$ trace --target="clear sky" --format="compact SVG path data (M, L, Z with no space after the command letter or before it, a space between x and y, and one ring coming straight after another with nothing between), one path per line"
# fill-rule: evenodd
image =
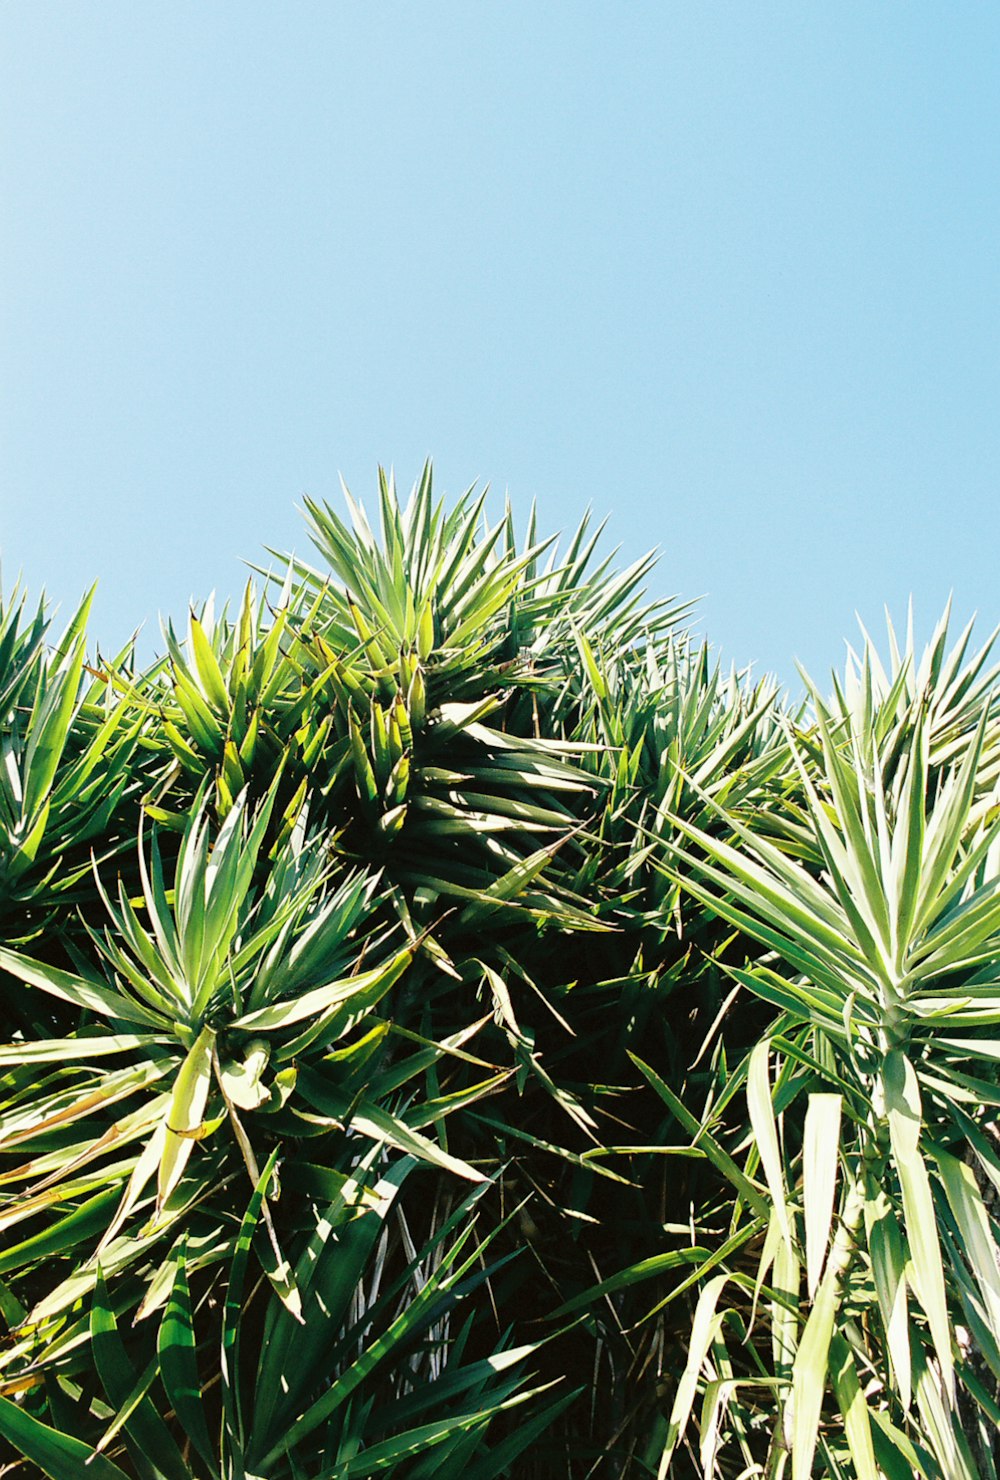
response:
M591 503L626 556L661 547L655 592L702 595L700 627L726 657L793 680L796 657L824 677L862 617L878 624L883 601L901 616L911 591L925 630L954 588L957 613L1000 622L1000 6L988 3L694 3L690 0L455 0L255 3L251 0L5 0L0 12L0 523L5 587L18 572L67 610L93 578L100 582L93 629L106 649L162 610L183 619L189 597L236 592L265 545L304 550L300 496L338 498L338 473L367 498L381 460L408 486L430 453L442 491L486 480L523 514L536 496L545 529L569 528Z

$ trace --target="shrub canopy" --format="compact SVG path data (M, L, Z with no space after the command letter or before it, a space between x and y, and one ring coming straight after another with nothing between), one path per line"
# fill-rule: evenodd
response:
M428 467L405 504L381 475L377 531L348 494L348 519L307 500L316 567L276 555L234 612L193 611L150 668L87 648L87 599L61 634L16 591L0 605L0 983L6 1025L0 1050L0 1432L11 1473L147 1480L480 1480L563 1476L972 1477L997 1475L1000 1285L997 1251L1000 898L1000 709L990 646L949 639L947 613L922 656L890 629L884 655L866 636L830 695L790 706L772 683L722 669L685 631L685 604L645 597L650 558L620 573L585 518L567 546L484 518L484 497L436 502Z

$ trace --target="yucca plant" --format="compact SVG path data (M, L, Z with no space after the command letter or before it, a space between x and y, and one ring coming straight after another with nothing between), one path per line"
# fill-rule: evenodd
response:
M724 1444L776 1475L790 1458L793 1480L812 1474L818 1445L824 1473L874 1476L994 1474L1000 1348L995 1313L998 1246L990 1207L1000 1171L992 1130L997 1102L995 961L1000 950L1000 835L992 753L996 731L996 703L988 684L965 706L985 656L961 668L968 633L949 656L940 629L915 681L912 652L895 656L891 681L868 645L859 677L828 708L813 691L815 729L792 743L803 785L802 815L781 834L766 837L727 812L728 839L674 817L680 838L662 866L702 904L769 949L767 959L731 975L775 1011L774 1022L692 1130L733 1188L735 1203L726 1241L703 1261L717 1270L702 1286L661 1468L666 1474L701 1385L700 1462L706 1473L725 1473ZM749 1133L731 1154L710 1146L736 1096L745 1097ZM755 1271L737 1259L764 1239Z
M103 894L109 923L102 933L89 928L93 952L105 972L72 973L3 947L0 965L23 985L72 1005L90 1021L71 1037L13 1043L0 1057L8 1068L3 1126L3 1145L18 1161L1 1174L11 1192L2 1223L20 1234L0 1257L3 1270L24 1270L56 1251L83 1259L30 1310L31 1338L9 1354L16 1370L45 1360L49 1344L65 1347L64 1327L82 1294L93 1287L99 1269L126 1271L160 1251L157 1279L163 1280L188 1217L223 1219L237 1186L258 1181L262 1150L275 1136L314 1137L331 1128L338 1139L357 1127L375 1144L393 1144L473 1182L483 1175L449 1155L384 1103L378 1071L392 1029L374 1010L415 958L416 942L392 945L395 921L380 929L372 906L378 878L353 871L333 880L317 843L305 841L302 818L263 866L259 862L272 810L268 801L250 818L240 797L212 837L204 800L189 817L168 892L155 833L148 861L141 851L142 908L119 889L118 902ZM432 1044L410 1060L398 1054L387 1077L390 1096L448 1048ZM264 1202L277 1267L272 1276L293 1309L299 1297L285 1266ZM425 1124L447 1113L450 1105L422 1103ZM226 1249L217 1242L204 1255L216 1261ZM465 1097L493 1088L495 1075ZM58 1209L56 1223L37 1230Z
M429 467L405 502L380 475L377 528L348 494L348 518L307 500L316 566L278 555L232 616L209 601L164 630L165 654L145 670L87 653L85 602L52 648L48 615L12 598L0 611L0 985L9 1023L0 1066L0 1469L16 1475L181 1480L467 1480L614 1476L993 1476L1000 1346L994 1195L1000 1190L993 962L1000 950L1000 749L991 651L938 629L923 659L891 632L886 659L867 640L830 698L791 707L771 683L727 673L683 631L684 603L646 600L649 559L618 573L586 516L562 550L471 491L450 507L434 496Z
M0 914L7 938L26 939L52 925L51 910L57 901L79 896L79 887L90 871L90 849L96 842L106 848L120 845L126 798L142 785L142 766L135 749L142 724L113 696L106 672L85 666L85 626L92 598L86 597L51 651L45 643L49 625L43 607L23 626L24 600L16 591L9 601L0 600L0 713L3 717L3 765L0 771Z

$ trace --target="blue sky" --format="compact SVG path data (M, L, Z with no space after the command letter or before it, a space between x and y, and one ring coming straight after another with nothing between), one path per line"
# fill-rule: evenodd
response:
M160 610L183 618L189 597L236 592L264 546L306 549L296 505L304 493L336 500L340 472L357 495L370 496L381 460L408 486L431 454L442 491L486 480L523 514L536 497L545 529L570 528L591 503L626 558L661 547L655 593L703 594L699 627L726 657L793 680L796 657L821 677L840 660L857 611L877 625L884 601L900 616L911 592L925 631L953 589L957 614L1000 622L1000 239L1000 7L983 4L693 4L656 0L349 4L7 0L0 12L0 535L6 588L18 573L67 609L93 578L100 582L92 630L107 649L146 619L151 651Z

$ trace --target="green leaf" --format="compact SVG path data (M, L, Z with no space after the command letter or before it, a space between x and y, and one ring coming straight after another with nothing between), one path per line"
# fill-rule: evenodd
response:
M7 1399L0 1396L0 1432L19 1454L35 1465L52 1480L128 1480L127 1475L116 1465L81 1441L50 1428Z
M747 1078L747 1103L750 1121L774 1207L783 1236L788 1243L793 1239L786 1198L783 1172L769 1078L769 1040L763 1039L755 1046L750 1055Z
M212 1053L216 1034L209 1025L204 1025L177 1073L165 1121L166 1136L159 1164L157 1202L157 1210L161 1209L180 1180L194 1145L194 1133L203 1120L212 1073Z
M838 1302L836 1278L829 1266L805 1325L795 1358L792 1377L791 1424L792 1480L809 1480L819 1428L820 1415L828 1378L828 1356Z
M253 1238L280 1153L280 1147L274 1148L255 1187L241 1224L231 1264L223 1314L221 1364L224 1428L226 1449L230 1463L241 1474L246 1443L245 1422L239 1378L240 1325L243 1314L243 1292Z
M806 1246L807 1281L810 1298L814 1297L818 1287L829 1239L835 1197L840 1131L842 1098L839 1094L813 1093L809 1097L805 1123L803 1150L803 1193Z
M830 1351L831 1361L830 1368L834 1389L843 1418L851 1455L859 1480L879 1480L874 1451L869 1413L850 1348L846 1340L836 1333L831 1340Z
M230 707L230 701L222 673L203 626L192 613L189 622L189 628L192 653L200 681L206 695L212 704L221 715L228 716Z
M24 815L30 817L34 815L53 785L77 705L83 664L85 641L84 627L93 596L93 588L74 616L61 642L62 661L54 673L50 673L32 712L25 755Z
M1000 1255L986 1208L973 1171L970 1167L942 1149L936 1147L933 1153L961 1238L960 1248L972 1271L978 1286L985 1316L995 1343L1000 1347L1000 1268L997 1261Z
M0 968L26 983L63 1000L80 1009L96 1012L100 1015L134 1022L163 1029L163 1018L120 993L4 947L0 947Z
M158 1332L158 1350L161 1377L166 1395L184 1432L214 1476L219 1473L215 1449L209 1436L196 1355L196 1343L186 1269L186 1248L181 1244L176 1251L176 1271L173 1285Z
M113 1187L95 1195L58 1220L18 1244L0 1249L0 1276L42 1259L49 1259L76 1248L82 1242L92 1238L105 1228L111 1206L118 1198L117 1188Z
M856 1233L862 1217L864 1202L859 1187L853 1186L848 1189L842 1217L815 1300L805 1325L793 1365L789 1442L792 1456L792 1480L809 1480L820 1426L820 1416L824 1397L830 1376L830 1348L840 1304L841 1282L848 1269L855 1250Z
M671 1411L667 1438L658 1466L658 1480L664 1480L668 1474L671 1460L677 1445L683 1438L696 1394L697 1384L702 1365L719 1331L722 1315L716 1312L718 1300L730 1277L727 1272L710 1279L701 1290L696 1308L690 1335L687 1339L687 1357Z
M109 1303L103 1277L99 1269L91 1312L90 1330L95 1363L110 1404L120 1417L134 1399L139 1379L122 1341L114 1313ZM151 1461L156 1471L168 1480L190 1480L190 1474L172 1437L145 1393L150 1383L150 1376L141 1388L141 1395L123 1424L126 1434L136 1447L140 1460L144 1457Z
M909 1410L912 1394L911 1359L905 1271L906 1259L899 1223L898 1210L890 1201L883 1186L868 1186L865 1207L865 1220L868 1250L891 1363L904 1409Z
M353 1099L325 1083L322 1077L313 1070L302 1070L299 1075L298 1086L304 1097L327 1116L350 1125L352 1129L380 1144L386 1144L469 1181L481 1183L487 1180L484 1174L466 1162L451 1155L407 1124L405 1120L365 1097Z
M900 1050L894 1050L886 1058L882 1078L892 1151L902 1189L904 1218L913 1274L912 1281L914 1292L926 1314L949 1401L954 1402L954 1369L951 1345L951 1332L937 1229L937 1219L927 1171L920 1149L921 1123L921 1102L916 1074L908 1058Z

